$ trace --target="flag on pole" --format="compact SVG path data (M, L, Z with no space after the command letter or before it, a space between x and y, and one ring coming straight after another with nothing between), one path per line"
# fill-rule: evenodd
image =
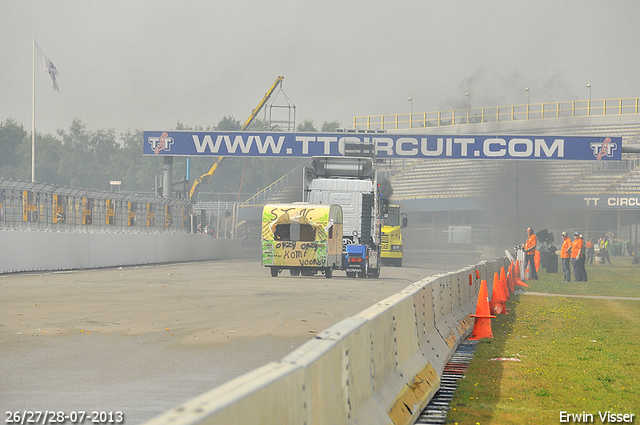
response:
M49 74L52 80L53 89L59 93L59 88L56 79L58 73L57 69L53 63L44 53L36 41L37 55L37 71L42 72L47 71Z

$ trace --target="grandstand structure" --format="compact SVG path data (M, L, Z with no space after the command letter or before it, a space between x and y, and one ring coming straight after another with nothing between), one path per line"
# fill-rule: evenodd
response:
M428 219L420 221L431 231L423 235L425 239L438 243L443 242L449 225L467 225L475 229L476 242L499 243L519 242L527 226L531 226L535 229L550 228L558 233L563 230L576 230L596 239L611 231L619 241L627 240L628 227L640 221L640 207L635 200L640 199L640 154L624 154L621 162L576 161L448 160L417 160L391 177L395 199L409 212ZM441 125L421 126L411 123L411 128L404 128L400 120L393 132L448 135L604 136L622 137L624 146L640 144L640 115L637 107L638 99L614 99L591 102L591 109L586 111L589 101L571 103L573 111L562 108L563 103L540 105L532 110L554 110L554 114L529 113L529 118L508 114L509 119L500 120L501 115L486 114L493 119L481 118L456 124L456 120L441 121ZM495 108L495 110L517 110L516 106ZM457 116L454 111L442 115Z
M624 241L631 225L640 222L640 154L624 154L621 162L538 160L436 159L389 160L379 169L391 182L393 189L392 203L400 204L409 216L413 235L423 243L441 245L449 242L451 227L467 226L471 228L472 242L478 245L501 245L524 242L526 227L547 228L559 235L561 230L578 231L595 240L610 231L618 241ZM401 115L362 117L354 118L354 129L383 130L395 133L445 135L608 136L622 137L623 146L640 145L640 98L551 103ZM262 205L268 202L292 202L300 200L301 170L297 169L282 178L288 183L276 182L248 201L245 205Z
M483 161L456 159L436 159L434 160L414 160L413 166L394 174L391 179L394 190L394 199L403 201L424 198L465 198L479 196L486 188L487 184L500 176L503 169L503 162L494 160ZM640 158L628 158L618 163L588 163L581 161L551 162L535 164L539 174L538 183L546 188L551 193L560 195L617 194L631 194L638 195L640 190Z

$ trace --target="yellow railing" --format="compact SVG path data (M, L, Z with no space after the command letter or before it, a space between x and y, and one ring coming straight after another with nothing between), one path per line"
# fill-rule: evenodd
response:
M265 202L268 197L281 190L288 185L290 180L298 176L299 171L302 166L301 164L280 178L245 201L239 207L253 206L258 205Z
M527 104L518 105L463 109L421 113L413 113L386 115L356 116L353 121L353 128L360 130L393 130L415 128L434 127L483 123L517 121L592 116L627 115L640 114L640 98L620 98L618 99L606 99Z

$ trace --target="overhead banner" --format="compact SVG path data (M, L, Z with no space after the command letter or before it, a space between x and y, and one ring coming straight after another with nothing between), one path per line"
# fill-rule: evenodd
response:
M188 156L232 156L277 157L344 156L345 146L359 145L373 147L377 158L406 159L429 158L474 159L503 159L620 161L622 152L622 137L558 136L448 136L376 133L311 133L281 132L239 132L144 131L143 155Z

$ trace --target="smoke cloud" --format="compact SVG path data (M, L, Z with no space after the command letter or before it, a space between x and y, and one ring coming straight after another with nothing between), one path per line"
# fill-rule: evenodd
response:
M393 193L393 189L390 181L386 178L383 177L378 179L379 188L380 192L385 199L391 199L391 197Z
M549 212L545 207L549 202L550 191L545 180L547 165L542 162L512 160L514 161L487 161L486 168L492 167L495 172L492 177L487 181L480 201L487 217L486 221L496 233L494 240L503 246L513 245L524 242L527 227L532 227L536 232L541 229L551 227Z

